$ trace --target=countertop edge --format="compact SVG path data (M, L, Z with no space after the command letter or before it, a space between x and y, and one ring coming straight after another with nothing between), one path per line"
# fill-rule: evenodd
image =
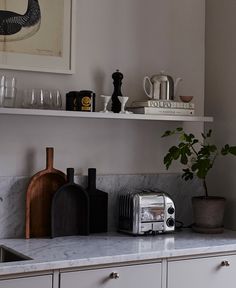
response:
M236 244L230 245L224 245L208 247L204 247L175 250L171 251L171 250L154 253L129 254L100 257L93 257L85 259L62 260L48 261L27 260L20 263L15 262L4 264L0 264L0 276L5 276L15 274L30 273L43 272L48 273L54 270L61 270L76 269L89 268L110 265L111 266L121 265L126 264L124 265L134 264L149 262L159 262L164 259L175 260L179 258L200 257L216 256L222 254L236 254Z

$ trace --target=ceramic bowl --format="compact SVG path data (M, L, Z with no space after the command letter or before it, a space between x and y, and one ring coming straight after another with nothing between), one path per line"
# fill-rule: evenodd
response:
M186 103L190 102L193 98L193 96L179 96L179 97L181 101Z

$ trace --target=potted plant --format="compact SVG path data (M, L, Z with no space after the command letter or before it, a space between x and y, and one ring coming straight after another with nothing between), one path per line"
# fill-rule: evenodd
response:
M173 161L178 161L185 166L183 170L182 178L187 181L192 180L195 175L202 181L205 194L204 196L197 197L193 197L192 200L194 223L192 226L193 230L197 232L208 233L219 233L223 232L223 221L225 202L225 198L213 196L209 196L206 180L208 173L214 165L218 156L224 156L230 154L236 156L236 146L231 146L227 144L220 149L209 141L213 130L209 130L206 134L202 133L200 140L192 134L187 134L182 128L178 128L172 131L166 131L162 137L165 137L173 135L179 135L179 142L176 146L172 146L164 158L164 164L168 170Z

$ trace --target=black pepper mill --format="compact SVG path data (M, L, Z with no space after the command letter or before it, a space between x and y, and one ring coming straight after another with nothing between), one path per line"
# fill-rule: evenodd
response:
M118 98L118 96L123 96L121 90L122 81L123 77L123 74L118 71L120 70L116 70L116 72L112 74L114 89L114 91L112 95L112 105L111 110L115 113L119 113L121 110L121 104Z

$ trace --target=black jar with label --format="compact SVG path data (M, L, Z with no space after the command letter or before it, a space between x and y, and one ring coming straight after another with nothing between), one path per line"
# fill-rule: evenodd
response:
M66 94L66 110L71 111L93 112L95 111L95 94L93 91L87 90L84 90L80 91L72 91Z

